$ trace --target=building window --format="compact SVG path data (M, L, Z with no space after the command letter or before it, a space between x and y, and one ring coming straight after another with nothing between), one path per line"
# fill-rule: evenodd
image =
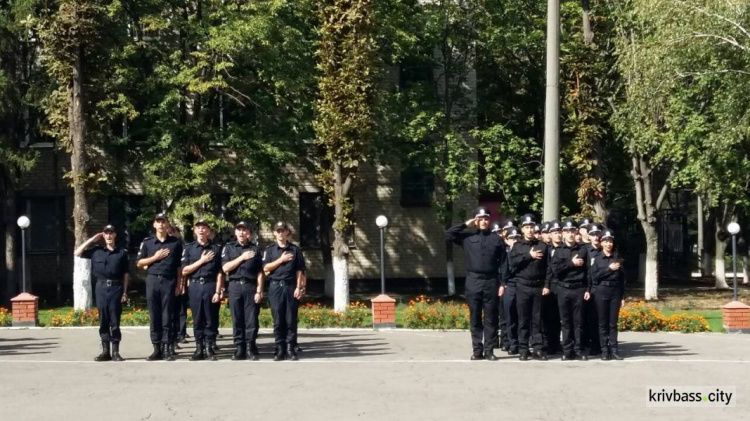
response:
M144 218L138 219L142 213L143 196L129 195L131 196L110 196L108 205L109 213L109 223L114 224L118 232L117 244L132 253L137 253L141 243L148 235L151 224L144 221L150 220L150 215Z
M299 192L299 212L300 224L299 231L300 247L313 248L331 247L333 243L334 237L333 231L334 211L330 205L327 197L321 192L310 193L306 192ZM347 244L350 248L356 248L355 235L355 225L350 225L345 233Z
M428 207L432 205L434 196L435 184L435 178L433 173L417 168L411 168L401 172L401 206L406 207Z
M26 245L29 252L38 252L42 253L51 252L61 252L65 251L65 243L64 239L65 233L64 227L65 213L65 203L63 197L40 197L38 198L30 198L25 201L25 212L31 220L31 224L27 230Z

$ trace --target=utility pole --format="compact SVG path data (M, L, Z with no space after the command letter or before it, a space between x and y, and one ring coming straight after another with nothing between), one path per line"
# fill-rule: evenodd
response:
M560 5L559 0L548 0L547 38L546 51L546 90L545 113L544 158L544 196L543 219L548 221L559 218L560 199L559 188L559 143L560 137L559 108L559 49Z

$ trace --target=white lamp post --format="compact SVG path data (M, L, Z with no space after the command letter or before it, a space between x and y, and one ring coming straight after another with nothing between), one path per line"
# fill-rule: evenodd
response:
M733 264L734 278L733 285L733 301L737 301L738 297L737 280L737 266L736 239L736 235L740 232L740 228L739 224L735 222L731 222L727 227L728 232L732 235L732 242Z
M25 237L25 233L26 229L30 226L30 219L26 216L22 216L18 218L17 223L22 232L22 274L23 286L22 292L26 292L26 254Z
M388 220L386 216L381 215L376 218L376 224L380 229L380 239L381 267L381 294L385 295L385 267L384 263L385 259L384 247L385 235L385 229L388 224Z

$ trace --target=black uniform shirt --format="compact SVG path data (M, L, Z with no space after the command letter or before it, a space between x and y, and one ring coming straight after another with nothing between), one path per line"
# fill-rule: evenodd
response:
M282 248L276 243L267 247L263 255L263 264L264 266L275 261L285 252L291 253L294 257L291 261L283 263L267 276L269 281L295 281L297 271L305 272L305 261L301 249L288 241L286 246Z
M169 255L163 259L153 263L149 266L147 271L148 275L159 275L169 277L176 277L178 269L180 265L180 259L183 253L183 249L181 241L177 238L172 236L167 236L163 243L155 236L144 239L137 255L137 260L152 257L155 253L161 249L166 248L170 250Z
M592 258L593 263L590 269L591 274L589 278L593 285L596 286L603 282L614 282L616 283L615 287L619 288L624 297L625 289L625 281L626 283L625 273L621 265L620 269L615 271L609 268L610 264L614 263L620 258L614 253L607 257L604 252L600 252Z
M129 270L129 258L125 249L117 247L111 250L104 246L98 245L94 247L86 250L82 253L81 257L87 259L91 259L92 263L92 271L96 279L115 280L122 281L125 275Z
M196 262L200 259L204 252L211 251L215 254L213 260L202 265L195 271L187 276L192 279L195 278L208 278L208 280L216 280L217 275L222 273L222 268L221 247L212 241L208 241L204 246L196 241L186 245L183 254L181 263L183 268Z
M262 270L262 253L258 247L248 241L243 247L237 240L226 244L222 251L222 264L225 264L236 259L246 251L255 251L255 256L251 259L244 261L235 269L227 274L229 279L251 278L253 281L257 280L258 273Z
M465 262L466 270L469 272L491 275L497 275L499 280L503 285L507 282L508 274L508 266L506 249L503 240L498 235L487 230L483 230L464 231L467 227L465 223L451 227L446 232L446 238L453 243L463 247L465 255Z
M588 276L587 271L589 262L587 252L590 247L579 243L570 247L563 243L558 247L551 250L549 257L549 267L548 272L553 273L552 280L565 283L579 283L583 286L587 286L588 280ZM575 266L572 260L576 255L583 260L584 264L581 266Z
M540 287L545 281L547 273L547 245L535 239L528 241L524 239L514 244L509 255L509 261L510 265L513 269L513 276L516 281L523 280L537 284L538 282ZM542 258L538 260L531 257L530 252L532 248L543 252Z

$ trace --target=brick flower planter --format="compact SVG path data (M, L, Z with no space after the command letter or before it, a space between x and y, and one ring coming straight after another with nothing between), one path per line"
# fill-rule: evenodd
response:
M12 327L23 327L38 326L38 297L35 296L28 293L23 293L11 299L12 317Z
M373 327L374 329L385 328L395 328L395 312L396 300L386 295L382 294L371 300L372 304L372 311Z
M734 301L727 304L722 307L723 325L724 329L729 333L750 333L750 306L738 301Z

